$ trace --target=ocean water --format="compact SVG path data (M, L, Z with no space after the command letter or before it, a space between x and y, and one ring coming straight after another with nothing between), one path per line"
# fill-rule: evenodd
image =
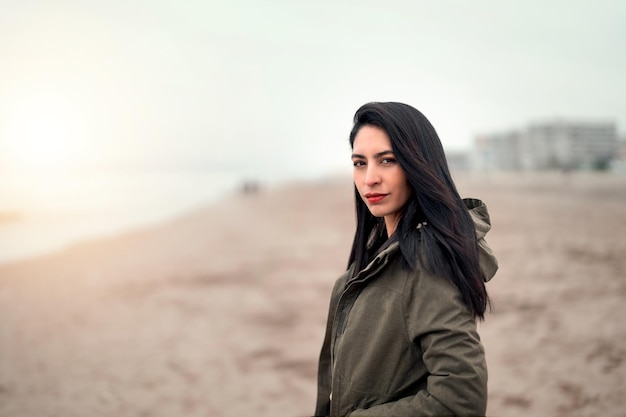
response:
M228 192L240 186L243 180L240 175L224 172L149 172L151 173L74 175L39 177L18 177L0 176L0 264L53 252L82 241L115 234L125 230L156 223L172 218L192 209L211 203Z

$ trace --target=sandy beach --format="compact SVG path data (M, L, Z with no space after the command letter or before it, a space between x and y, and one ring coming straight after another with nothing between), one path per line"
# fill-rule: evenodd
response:
M330 292L335 279L345 268L353 231L353 192L349 177L264 189L252 194L233 194L212 205L167 222L104 239L79 244L58 253L0 266L0 417L209 416L307 416L313 412L316 389L316 361L322 341ZM626 177L587 173L501 174L494 176L460 173L455 177L461 195L485 200L494 226L487 239L501 263L499 273L488 285L494 308L480 328L490 370L488 416L626 416Z

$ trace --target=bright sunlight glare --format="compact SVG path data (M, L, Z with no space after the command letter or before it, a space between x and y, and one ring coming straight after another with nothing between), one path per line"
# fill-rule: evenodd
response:
M85 133L83 117L77 103L73 103L61 94L37 94L30 96L22 96L10 106L8 122L4 134L5 148L12 166L18 170L32 172L63 169L70 168L79 162Z

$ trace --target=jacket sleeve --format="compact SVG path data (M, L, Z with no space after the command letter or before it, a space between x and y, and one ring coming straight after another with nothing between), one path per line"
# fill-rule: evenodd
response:
M487 372L483 347L477 332L475 320L463 302L456 286L444 278L428 275L422 272L411 272L404 292L406 328L409 338L422 354L422 359L428 373L425 389L414 395L366 409L354 410L350 416L441 416L452 415L463 416L484 416L486 411L487 395Z

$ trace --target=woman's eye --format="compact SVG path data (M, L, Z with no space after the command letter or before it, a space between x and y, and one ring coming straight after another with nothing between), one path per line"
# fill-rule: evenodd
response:
M354 168L355 167L360 167L365 165L366 164L362 161L356 160L358 161L353 161Z
M391 164L396 162L395 159L391 158L385 158L381 160L381 163L384 164Z

